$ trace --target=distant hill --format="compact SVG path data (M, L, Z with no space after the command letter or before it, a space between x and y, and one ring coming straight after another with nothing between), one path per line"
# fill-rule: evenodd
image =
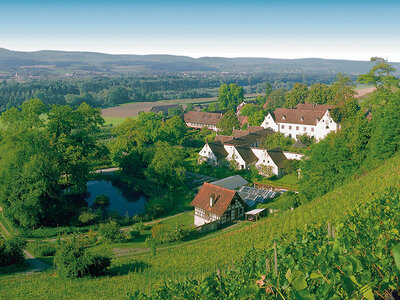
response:
M163 55L115 55L91 52L52 51L48 50L29 52L12 51L0 47L0 77L7 77L17 74L21 76L27 76L84 75L142 74L152 74L186 72L250 72L293 73L334 73L341 72L355 75L367 72L371 66L371 62L365 61L337 60L313 58L297 59L245 58L203 57L198 59L185 56ZM396 68L400 69L400 63L392 63Z

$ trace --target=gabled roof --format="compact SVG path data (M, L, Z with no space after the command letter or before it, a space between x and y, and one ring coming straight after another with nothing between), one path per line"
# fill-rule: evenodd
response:
M217 186L233 190L235 190L243 186L248 184L248 182L243 178L239 175L235 175L225 178L224 178L210 183Z
M264 128L260 126L248 126L247 129L247 131L251 132L249 133L254 133L264 130Z
M208 144L214 154L218 159L222 159L227 157L228 155L227 151L225 149L221 143L210 143Z
M243 136L248 135L250 132L247 130L238 130L234 129L232 135L233 133L234 138L239 138Z
M240 147L236 147L236 149L239 154L246 163L246 164L250 164L257 161L258 159L255 155L251 149L252 148L246 147L242 147L238 146Z
M244 202L237 193L237 192L232 190L221 187L205 182L200 190L196 196L191 203L192 206L200 208L217 215L222 216L234 198L238 199L245 207L246 205ZM210 198L213 194L216 200L214 205L210 207Z
M267 136L274 133L275 132L269 129L262 129L262 130L252 133L250 133L239 138L235 138L229 141L224 142L224 144L228 145L241 146L247 146L253 144L258 141L261 140Z
M273 115L275 122L280 123L287 123L305 125L316 125L319 120L323 117L326 111L320 110L315 110L293 109L279 108L274 111Z
M276 149L267 150L267 152L270 157L273 161L279 168L283 168L285 167L285 163L287 160L286 156L285 156L280 148L274 148Z
M208 125L212 125L217 126L222 117L222 113L213 113L194 111L190 111L184 114L184 121L187 123L196 123Z
M218 142L225 143L225 142L233 139L233 136L221 135L216 135L214 139L214 142Z

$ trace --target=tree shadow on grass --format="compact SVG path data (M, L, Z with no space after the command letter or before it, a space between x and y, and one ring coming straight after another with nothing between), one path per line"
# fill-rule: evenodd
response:
M139 261L134 261L129 263L120 265L121 266L115 266L110 268L107 273L108 275L113 276L126 275L130 273L140 272L147 268L151 267L151 265L145 262Z

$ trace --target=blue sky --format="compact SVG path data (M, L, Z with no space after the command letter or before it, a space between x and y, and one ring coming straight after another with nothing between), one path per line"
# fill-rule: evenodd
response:
M16 50L29 51L45 49L91 51L124 54L168 54L187 55L195 57L207 56L292 58L315 57L366 60L373 56L387 57L391 61L400 61L400 1L328 1L271 1L243 0L163 1L159 0L135 1L52 0L21 1L0 0L0 47Z

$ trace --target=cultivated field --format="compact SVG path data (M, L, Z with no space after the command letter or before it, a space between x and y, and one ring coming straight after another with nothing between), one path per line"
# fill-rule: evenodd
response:
M370 87L366 88L361 88L356 90L357 93L356 93L355 97L358 99L365 97L366 95L373 92L376 88L374 87Z
M136 117L142 111L146 112L150 111L153 106L164 105L182 104L185 108L185 106L190 103L195 104L208 104L217 101L217 97L211 97L207 98L183 99L163 100L155 102L136 102L128 103L117 106L102 109L102 114L105 119L109 118L116 122L119 120L115 118L120 118L124 119L128 117ZM253 98L261 94L249 94L244 96L246 98Z

